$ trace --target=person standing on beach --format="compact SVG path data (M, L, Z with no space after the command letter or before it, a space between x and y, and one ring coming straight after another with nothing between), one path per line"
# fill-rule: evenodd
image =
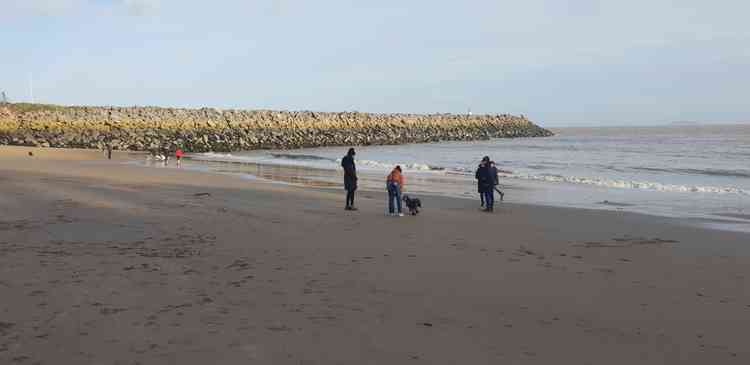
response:
M483 193L481 184L477 183L477 190L479 194L480 198L480 207L483 208L485 207L484 191ZM477 176L478 176L480 170L485 164L484 162L480 162L476 172Z
M493 212L494 208L494 190L496 178L493 175L489 157L485 156L482 160L482 163L476 172L475 177L477 180L479 191L484 194L485 209L482 211L489 212Z
M341 165L344 170L344 186L347 193L345 210L357 211L357 209L354 205L354 198L357 187L357 178L355 162L354 160L355 152L354 148L350 148L347 153L347 155L342 158Z
M163 145L161 149L161 153L164 158L164 166L168 166L169 159L170 153L169 154L170 150L169 147L165 145Z
M177 148L175 152L176 163L177 167L180 167L181 161L181 159L184 153L183 152L180 148Z
M403 217L401 201L401 196L404 185L404 179L401 167L397 165L388 176L386 182L388 194L388 199L389 215ZM395 213L394 208L394 199L395 201L398 213Z

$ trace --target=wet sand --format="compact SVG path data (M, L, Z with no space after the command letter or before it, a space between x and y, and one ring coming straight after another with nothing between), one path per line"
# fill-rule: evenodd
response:
M423 196L424 215L394 219L386 216L384 192L358 192L359 212L344 212L342 192L280 185L216 174L121 164L129 155L118 154L109 162L97 151L34 149L0 147L0 363L5 364L464 364L747 364L750 358L746 335L750 322L750 235L685 226L678 220L619 212L503 204L494 215L480 213L474 200Z

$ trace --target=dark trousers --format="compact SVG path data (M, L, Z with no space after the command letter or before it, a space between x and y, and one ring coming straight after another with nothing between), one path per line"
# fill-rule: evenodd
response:
M399 184L395 183L388 183L388 194L389 198L388 199L389 213L394 214L394 200L397 207L397 212L402 214L401 196L401 192Z
M487 191L483 192L485 205L486 208L493 208L494 206L494 189L490 189Z
M354 205L355 190L347 190L346 201L346 206L349 207L353 207Z

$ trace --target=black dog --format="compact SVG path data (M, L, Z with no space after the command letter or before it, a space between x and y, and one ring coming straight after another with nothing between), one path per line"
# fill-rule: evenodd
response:
M420 199L416 198L412 198L408 195L404 195L403 200L408 208L411 215L417 215L419 212L419 208L421 208L422 207Z

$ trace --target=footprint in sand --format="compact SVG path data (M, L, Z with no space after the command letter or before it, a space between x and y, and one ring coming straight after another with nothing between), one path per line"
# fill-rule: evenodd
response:
M118 313L129 310L126 308L109 308L105 307L100 309L100 314L105 315L112 315Z
M252 268L250 263L249 263L244 259L237 259L231 264L225 267L227 269L232 269L240 271L245 270Z
M597 268L593 270L606 274L604 275L612 275L616 272L612 269L608 268Z
M611 243L593 242L587 242L577 245L589 248L602 247L626 247L640 245L662 245L679 243L679 241L670 239L654 238L635 237L627 235L623 237L618 237L612 238Z
M0 322L0 335L6 335L10 330L10 329L14 327L15 325L14 323L6 322Z
M237 288L242 287L242 285L246 283L246 280L240 280L236 281L233 281L227 282L227 286L231 286Z
M294 330L293 329L285 325L275 325L271 326L267 326L266 329L272 331L276 332L280 331L287 332Z

